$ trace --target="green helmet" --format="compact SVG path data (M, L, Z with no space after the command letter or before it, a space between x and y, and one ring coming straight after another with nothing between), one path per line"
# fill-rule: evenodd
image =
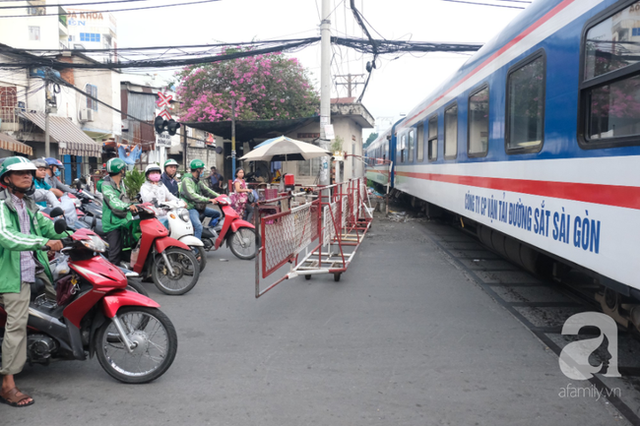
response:
M179 166L178 162L176 160L172 159L165 160L163 168L167 169L165 168L168 166Z
M14 171L29 170L33 172L34 175L37 169L35 165L29 160L23 157L15 156L5 159L0 166L0 182L4 183L4 176L9 172Z
M118 158L113 158L109 160L108 160L106 164L106 169L109 174L117 174L121 172L126 166L125 162L122 159Z
M205 166L204 162L202 160L198 159L195 159L190 162L190 168L192 171L198 169L204 168Z

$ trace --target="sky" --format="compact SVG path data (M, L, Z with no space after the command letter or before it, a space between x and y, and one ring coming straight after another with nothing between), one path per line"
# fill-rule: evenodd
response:
M118 45L122 47L181 45L215 43L229 43L319 36L321 0L224 0L210 3L153 10L116 12ZM523 10L454 3L438 0L355 0L355 4L368 22L369 30L374 38L401 40L445 42L487 42ZM375 119L380 130L384 130L425 98L468 59L469 54L434 53L390 55L379 58L362 102ZM330 2L332 35L359 37L365 37L356 22L350 8L350 0L325 0ZM373 57L339 46L333 46L331 74L366 74L365 65ZM309 70L311 79L320 91L320 43L287 55L299 59L303 66ZM347 97L346 86L332 86L332 97ZM170 4L186 0L163 0L151 3L135 3L130 7L154 4ZM481 2L487 3L510 4L503 1L489 0ZM355 87L355 96L361 94L362 84ZM97 11L105 6L93 6ZM344 82L338 78L333 81Z

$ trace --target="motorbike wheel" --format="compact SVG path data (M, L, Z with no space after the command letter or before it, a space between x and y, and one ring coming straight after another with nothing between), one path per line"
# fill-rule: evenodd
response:
M128 286L127 284L126 290L141 294L148 297L149 295L147 291L142 285L140 282L135 281L131 279L128 279Z
M243 260L248 260L252 259L256 256L258 248L258 237L254 228L240 228L229 237L229 247L235 256Z
M200 273L204 270L207 263L206 253L203 246L190 246L192 252L198 261L200 265Z
M200 265L195 255L191 252L180 248L173 247L164 251L174 272L173 276L165 263L164 257L160 254L157 255L154 261L152 269L152 278L154 283L158 289L166 294L173 295L180 295L185 293L192 289L196 284L199 278L200 270Z
M169 318L157 308L152 308L136 306L127 306L119 309L117 315L128 334L128 338L137 345L131 353L126 349L113 322L108 320L101 326L96 335L96 352L99 363L108 374L122 382L132 384L146 383L156 379L166 372L174 360L177 350L177 336L175 328Z

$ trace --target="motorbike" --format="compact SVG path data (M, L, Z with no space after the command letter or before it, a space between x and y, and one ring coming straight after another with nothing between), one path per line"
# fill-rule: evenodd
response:
M167 228L156 218L156 214L151 203L136 204L140 221L141 237L136 246L130 253L129 269L139 274L144 278L151 277L157 288L166 294L173 295L181 295L191 290L197 283L200 273L200 264L188 245L169 236Z
M157 204L157 208L162 209L167 213L168 226L169 230L169 236L188 245L198 261L200 265L200 273L204 270L207 260L204 250L204 243L199 239L194 236L194 230L188 212L184 207L184 203L180 201L165 201Z
M201 239L204 244L205 251L216 250L226 241L227 245L235 256L243 260L248 260L252 259L256 256L259 245L259 237L255 229L254 225L242 219L238 214L231 206L231 201L228 195L220 195L215 199L222 213L220 220L221 226L214 227L210 226L203 226L203 231ZM202 212L199 219L203 221L205 217ZM217 225L214 221L213 226Z
M60 289L61 280L68 279L72 285L71 299L61 306L47 300L41 295L31 302L29 309L27 347L27 357L29 364L47 364L57 360L83 360L97 356L100 365L110 376L124 383L146 383L156 379L165 373L174 361L177 350L177 333L170 319L159 309L160 305L147 297L126 290L127 278L119 269L97 254L106 251L106 245L94 232L83 228L63 239L63 251L69 254L69 275L55 282ZM0 305L0 342L2 338L7 316L4 306ZM54 225L57 233L68 232L65 219L57 219ZM45 245L42 250L49 250Z

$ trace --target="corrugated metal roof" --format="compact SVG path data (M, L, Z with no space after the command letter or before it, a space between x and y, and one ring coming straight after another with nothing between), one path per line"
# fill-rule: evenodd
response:
M14 139L10 136L6 134L0 132L0 148L5 150L18 152L27 155L33 155L32 147Z
M78 127L67 118L49 115L49 132L51 137L58 142L60 155L71 155L95 157L100 157L102 152L101 145L96 142L88 136ZM46 117L43 112L19 112L21 116L31 121L39 127L44 130Z

